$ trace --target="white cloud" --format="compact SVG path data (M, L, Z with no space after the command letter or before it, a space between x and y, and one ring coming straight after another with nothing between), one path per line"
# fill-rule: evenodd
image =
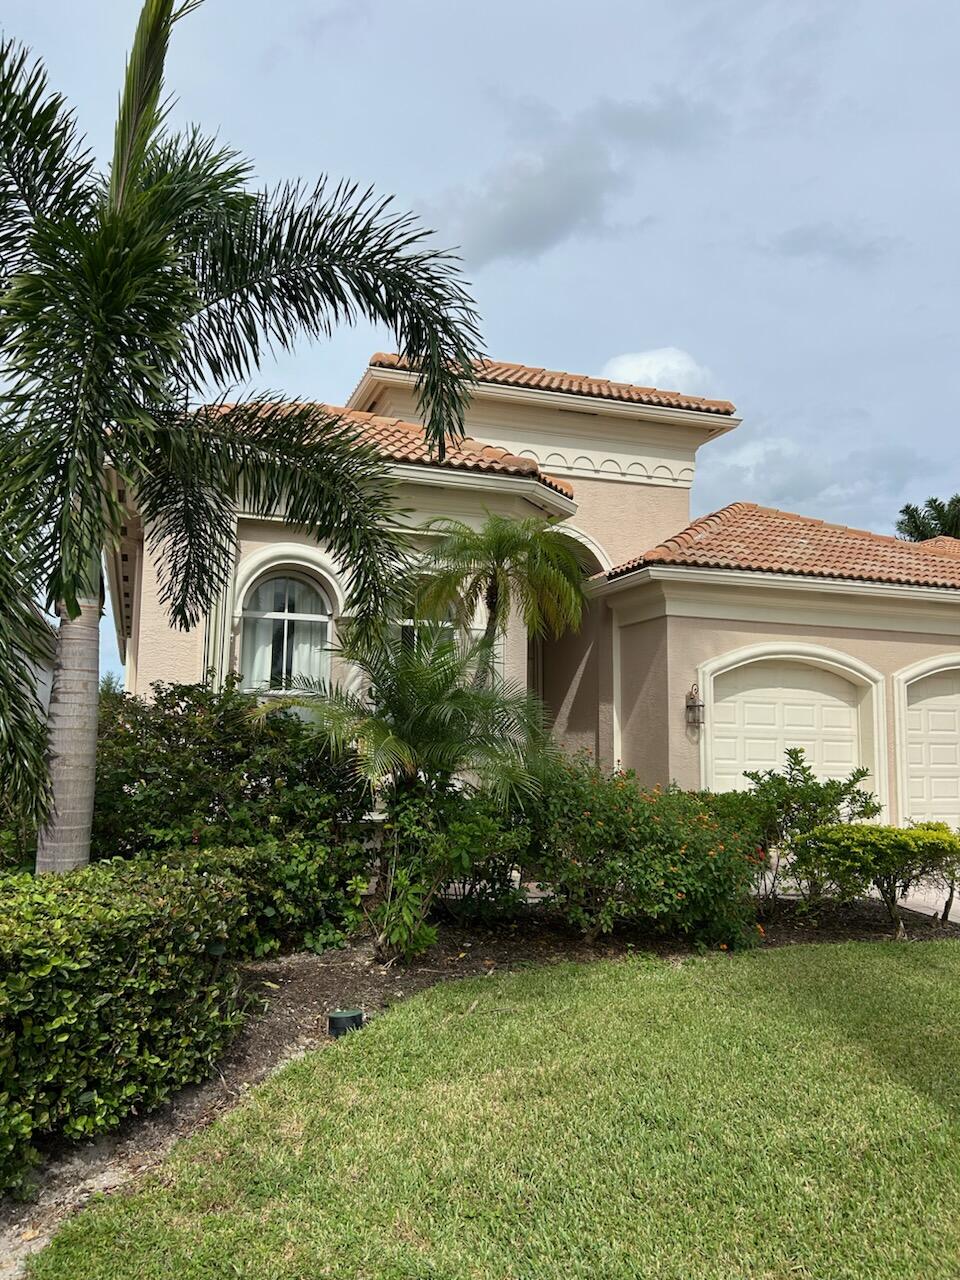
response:
M693 497L695 515L717 509L732 501L744 500L880 532L890 532L900 508L915 493L927 493L932 463L916 450L903 445L874 444L849 446L851 432L839 424L831 437L806 429L799 438L768 432L762 424L752 428L746 426L710 447L709 455L701 453Z
M713 376L708 368L698 363L690 353L678 347L670 346L632 353L625 353L611 358L603 367L601 376L617 381L693 394L708 394L713 386Z

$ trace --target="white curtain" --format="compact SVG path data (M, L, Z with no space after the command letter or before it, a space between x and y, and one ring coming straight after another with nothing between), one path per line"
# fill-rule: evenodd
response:
M243 623L241 649L241 667L244 688L270 688L274 628L282 628L282 621L266 618L246 618Z
M329 657L327 644L328 624L324 621L308 622L292 618L288 623L287 648L285 667L293 681L302 678L314 681L325 679L328 675Z

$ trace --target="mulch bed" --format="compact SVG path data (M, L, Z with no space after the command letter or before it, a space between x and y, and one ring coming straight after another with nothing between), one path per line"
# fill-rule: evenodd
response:
M159 1162L179 1138L195 1133L241 1101L249 1089L283 1064L312 1049L333 1043L326 1034L326 1017L333 1008L360 1007L370 1016L439 982L540 964L613 958L641 949L675 957L685 953L679 944L640 935L618 935L593 945L535 915L519 924L494 931L453 926L443 928L437 945L410 966L382 966L374 960L369 942L319 955L304 953L252 963L244 967L245 983L260 1005L209 1081L183 1089L170 1104L146 1116L130 1118L119 1130L90 1144L53 1148L40 1173L37 1198L29 1204L0 1203L0 1278L20 1275L25 1257L43 1246L62 1219L80 1209L96 1193L113 1191L134 1181ZM786 903L766 930L766 947L801 943L888 940L894 935L880 903L865 901L846 908L827 908L813 921ZM925 916L904 912L910 940L960 938L960 924L941 926Z

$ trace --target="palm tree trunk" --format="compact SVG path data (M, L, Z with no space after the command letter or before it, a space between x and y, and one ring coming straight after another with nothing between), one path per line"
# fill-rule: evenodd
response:
M95 788L99 675L99 645L100 599L80 599L80 615L72 620L61 613L49 714L50 770L52 801L49 819L39 835L36 868L38 873L60 873L88 864Z
M486 618L482 642L481 656L473 680L474 688L480 689L484 688L492 672L494 664L494 649L499 623L499 589L496 579L492 578L487 587L485 595Z

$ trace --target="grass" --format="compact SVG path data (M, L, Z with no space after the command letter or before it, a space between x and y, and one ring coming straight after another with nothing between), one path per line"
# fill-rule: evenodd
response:
M382 1280L765 1280L960 1277L960 943L796 947L670 963L647 957L587 966L564 965L438 987L389 1012L365 1031L288 1067L202 1136L181 1145L156 1177L135 1194L105 1199L66 1225L31 1267L35 1280L192 1280L203 1278Z

